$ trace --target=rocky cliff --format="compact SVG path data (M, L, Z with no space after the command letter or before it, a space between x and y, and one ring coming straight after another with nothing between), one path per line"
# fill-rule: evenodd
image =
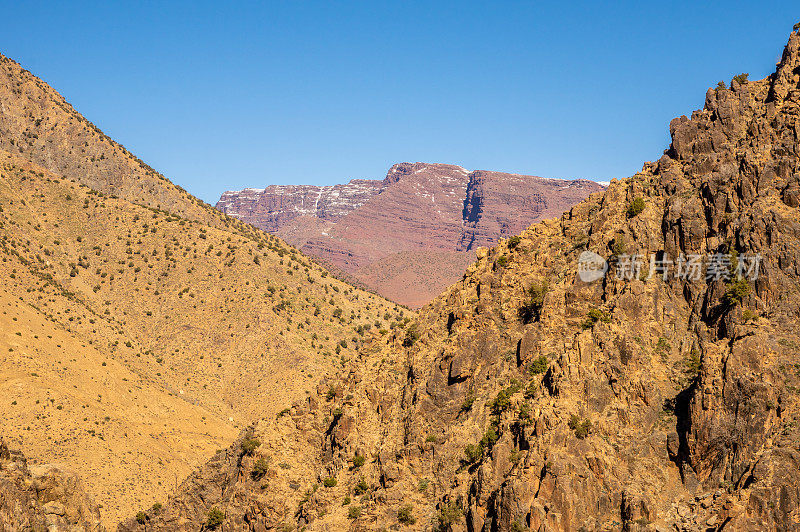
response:
M5 442L0 438L0 531L46 530L53 532L104 531L97 506L93 502L83 491L82 484L75 475L67 473L54 466L29 466L22 452L9 449Z
M602 187L592 181L568 181L497 172L479 171L470 172L454 164L402 163L393 166L383 181L355 180L347 184L330 187L298 186L271 186L261 190L251 189L223 194L216 207L230 215L274 233L385 296L410 306L421 306L458 279L477 248L495 243L498 238L517 233L535 221L560 215L571 206ZM429 277L430 265L436 265L436 275Z
M148 523L152 530L188 530L200 523L245 531L297 526L309 530L398 528L483 531L498 530L797 530L800 525L800 344L797 339L800 308L800 33L794 30L775 74L759 82L740 77L707 92L704 109L670 123L671 145L664 155L630 178L612 181L606 193L593 195L559 219L539 223L481 253L462 279L385 340L362 349L343 380L320 380L316 392L278 417L262 421L187 483L164 512ZM584 267L599 256L607 258L608 271ZM121 530L143 530L130 520Z

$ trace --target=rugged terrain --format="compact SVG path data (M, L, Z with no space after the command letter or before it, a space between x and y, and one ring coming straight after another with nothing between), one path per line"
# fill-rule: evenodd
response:
M81 481L75 475L64 473L56 467L29 467L23 454L17 450L10 450L2 439L0 439L0 530L6 531L29 530L47 530L51 532L65 532L73 530L105 530L101 522L98 508L83 489Z
M468 530L797 530L800 525L800 342L797 338L800 298L800 33L794 30L774 75L756 82L740 76L707 92L704 109L670 123L671 145L661 158L628 179L613 180L605 193L593 195L558 219L542 222L478 255L461 280L423 309L406 327L364 346L349 364L346 378L319 379L315 391L281 416L270 416L242 432L239 440L192 475L162 511L126 521L120 530L194 530L201 526L238 530L442 529ZM663 258L694 254L725 258L718 275L691 280L645 266L630 279L618 278L631 254ZM608 276L585 283L578 274L578 257L587 250L611 259ZM758 278L735 275L745 256L762 255Z
M11 447L22 449L34 466L51 463L79 473L89 494L98 502L104 523L111 528L118 519L163 500L187 474L233 440L242 427L268 413L275 414L312 390L321 376L338 373L366 338L387 332L412 314L374 295L350 287L279 239L224 215L180 190L93 127L52 89L12 61L0 55L0 314L0 434Z
M454 164L403 163L392 166L384 180L354 180L345 185L328 186L278 186L224 193L216 207L223 212L275 234L343 273L349 278L392 300L413 307L421 307L461 277L466 265L475 260L475 249L496 243L499 237L517 234L535 221L558 216L591 193L602 190L602 185L586 180L570 181L488 171L468 171Z

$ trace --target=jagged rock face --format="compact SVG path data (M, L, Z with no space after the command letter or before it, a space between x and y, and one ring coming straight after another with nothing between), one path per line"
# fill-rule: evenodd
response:
M302 471L270 466L268 490L242 472L223 489L237 497L216 498L228 522L253 531L283 523L315 530L392 528L409 513L415 527L460 530L797 530L800 525L800 340L800 213L796 202L800 169L800 33L793 32L775 76L708 92L704 109L671 122L672 145L663 157L629 179L613 181L606 192L589 198L558 220L542 222L479 256L461 281L419 313L417 320L361 354L342 382L321 382L314 396L254 429L266 442L255 454L286 457L285 442L294 442L287 465L302 464ZM759 274L738 281L718 277L682 278L645 265L638 274L625 278L626 257L657 254L656 258L716 254L730 261L723 270L731 274L746 256L761 255ZM579 273L578 259L587 250L612 259L608 275L587 283ZM192 484L168 511L187 516ZM196 500L191 511L209 510Z
M602 188L596 183L584 180L565 181L561 180L535 178L514 174L502 174L495 172L474 171L470 173L464 205L462 233L456 248L460 251L473 250L481 247L494 245L499 238L518 234L535 221L558 217L580 200Z
M0 438L0 530L7 531L38 530L47 530L51 532L104 531L100 518L98 509L83 491L80 481L73 475L65 473L53 466L38 466L29 468L23 454L18 451L10 451L4 441Z
M230 215L276 234L383 295L405 304L421 306L458 279L478 247L493 244L501 237L517 233L535 221L558 215L602 186L590 181L567 181L496 172L479 171L471 172L454 165L418 163L401 163L393 166L383 181L355 180L347 184L328 187L304 186L271 186L262 190L252 189L224 193L216 207ZM437 269L436 276L427 275L434 263Z

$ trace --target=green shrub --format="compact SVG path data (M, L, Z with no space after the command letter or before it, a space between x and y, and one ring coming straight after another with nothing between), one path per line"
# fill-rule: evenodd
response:
M743 84L747 84L749 81L749 74L747 73L744 73L734 76L733 81L734 81L741 85Z
M409 347L413 346L420 337L420 334L416 324L409 326L406 332L403 342L403 347Z
M545 355L540 356L532 362L528 372L532 375L536 375L541 374L547 371L549 364L549 360Z
M591 309L587 314L586 320L582 324L583 329L590 329L596 322L601 321L607 323L611 321L611 317L603 311L599 309Z
M481 459L483 452L483 448L479 445L469 444L465 447L464 452L467 463L474 463Z
M720 91L721 90L727 89L725 82L721 81L719 81L717 85L714 89L715 93Z
M349 504L351 503L351 499L349 495L345 497L342 504L342 506L350 505Z
M361 515L361 508L362 507L358 506L353 505L355 506L350 506L348 510L348 518L351 519L358 519Z
M496 443L499 437L496 430L493 426L488 428L481 440L480 446L485 449L489 449Z
M472 407L474 403L475 399L474 395L470 393L464 400L461 405L460 410L460 412L465 412L469 411Z
M336 478L334 477L328 477L323 480L323 485L327 488L331 488L336 486L338 482Z
M496 259L495 264L499 267L504 267L507 265L508 261L508 257L506 255L502 255Z
M356 485L354 489L354 493L357 495L361 495L365 493L369 490L369 486L363 477L362 477Z
M592 427L591 422L587 419L582 420L579 416L573 414L570 418L568 425L570 429L574 431L577 438L582 439L586 438L590 432Z
M139 511L136 515L135 520L140 524L145 524L148 518L147 514L143 511Z
M365 462L365 457L357 454L353 457L352 461L353 467L358 468L363 466Z
M427 479L420 479L418 483L418 491L423 492L427 490L430 481Z
M514 249L518 246L521 241L521 237L519 236L513 236L508 239L507 245L508 244L509 249Z
M627 250L627 246L626 241L624 235L618 235L613 241L611 245L611 249L612 253L615 257L625 254Z
M744 279L738 279L726 285L729 287L723 297L723 301L726 306L732 307L741 302L749 293L751 289L748 281Z
M225 517L225 513L221 510L216 507L214 507L208 512L207 517L206 526L209 528L214 529L223 523Z
M627 217L632 218L643 212L646 206L645 200L641 197L637 197L632 201L627 210Z
M399 509L397 515L398 521L402 524L408 525L412 525L416 523L416 519L412 516L413 508L411 505L405 505Z
M436 521L438 530L445 531L450 529L454 525L460 521L463 515L463 511L459 505L455 502L451 502L442 507L437 514Z
M250 455L262 444L257 438L253 437L246 437L241 444L242 451L246 454Z
M269 460L263 457L257 460L253 467L252 473L251 473L254 479L259 479L266 475L269 469Z
M519 314L524 323L528 323L532 321L537 321L540 319L545 297L549 289L549 284L545 281L536 281L526 290L527 300L520 309Z
M490 404L490 408L495 415L499 415L508 410L511 405L511 397L521 389L520 383L512 381L512 384L501 390Z

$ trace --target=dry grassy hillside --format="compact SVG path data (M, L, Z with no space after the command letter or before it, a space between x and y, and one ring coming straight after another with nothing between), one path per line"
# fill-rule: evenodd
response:
M246 227L221 215L209 206L172 183L109 137L74 109L57 91L10 59L0 54L0 148L39 165L55 174L74 179L98 191L119 196L136 203L165 210L189 219L201 221L220 227Z
M120 197L92 189L78 180L55 174L28 160L26 150L16 154L0 151L0 306L0 386L4 403L0 409L4 436L12 443L20 443L33 462L56 461L81 472L89 491L102 505L106 523L163 498L190 470L226 444L255 416L272 415L304 397L319 377L339 372L365 338L403 318L403 310L378 297L349 287L276 238L207 210L211 226L203 222L207 207L178 192L173 206L191 218L139 204L159 204L176 189L158 180L155 195L132 193L125 178L116 189Z

